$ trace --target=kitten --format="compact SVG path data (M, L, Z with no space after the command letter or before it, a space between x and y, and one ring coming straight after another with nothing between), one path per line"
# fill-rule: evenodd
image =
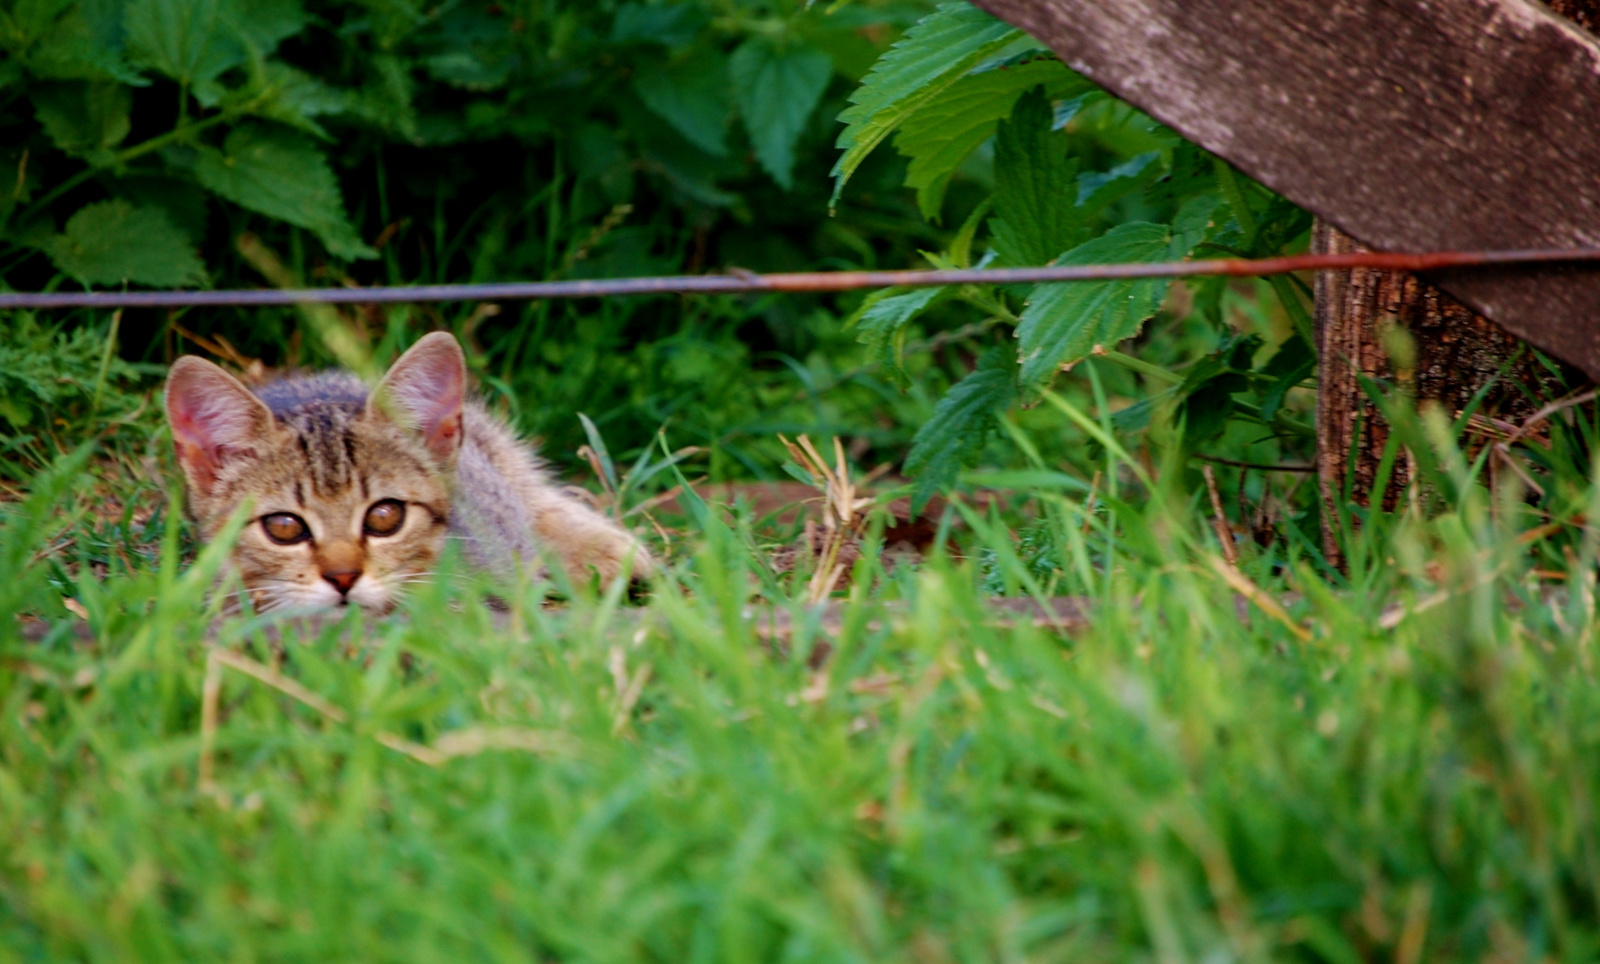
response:
M189 509L209 541L245 499L253 500L253 517L237 539L231 560L258 608L328 609L353 604L378 614L392 610L407 584L427 577L447 539L459 540L465 561L495 576L537 569L547 552L580 581L593 570L608 582L630 566L632 574L647 577L654 565L645 550L621 527L551 483L534 452L483 407L467 398L464 354L451 334L437 332L423 337L395 362L374 391L344 371L282 379L252 392L223 369L196 356L181 357L171 368L164 399L177 457L186 477Z

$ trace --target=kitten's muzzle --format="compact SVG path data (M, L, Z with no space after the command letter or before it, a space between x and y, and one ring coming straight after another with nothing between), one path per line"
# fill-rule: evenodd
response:
M340 593L340 603L348 602L348 595L364 571L361 549L356 543L344 540L335 540L319 548L315 557L320 575Z
M333 571L322 571L322 577L334 587L343 597L348 595L353 586L363 573L359 568Z

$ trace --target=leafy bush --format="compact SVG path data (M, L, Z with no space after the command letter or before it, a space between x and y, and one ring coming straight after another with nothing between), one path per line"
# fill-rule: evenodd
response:
M1258 258L1304 242L1310 216L1252 183L1141 113L1114 101L1026 35L966 3L947 3L915 26L875 64L841 117L835 200L869 152L889 139L909 161L905 185L915 189L922 215L939 221L950 181L985 145L992 145L992 192L934 265L947 267L1148 262L1227 254ZM1222 316L1223 278L1193 282L1187 308L1171 314L1198 318L1216 331L1217 349L1183 376L1122 357L1114 351L1161 311L1174 283L1155 279L1001 287L974 285L954 293L928 289L878 294L858 315L861 337L892 370L898 365L906 327L925 310L954 294L1015 335L1016 349L989 350L965 379L951 389L916 436L906 467L919 474L918 501L953 481L962 466L974 463L1007 409L1036 402L1058 373L1096 355L1109 355L1170 384L1117 419L1123 429L1143 428L1160 402L1182 422L1186 449L1215 436L1235 414L1258 423L1271 434L1308 436L1307 428L1286 415L1284 396L1312 372L1310 320L1294 281L1276 279L1270 284L1295 325L1256 370L1260 339L1240 338ZM1234 398L1245 391L1257 396L1253 402Z
M59 1L0 9L0 171L0 285L27 291L70 285L394 284L696 272L729 264L760 270L900 265L950 233L920 224L891 159L867 175L886 190L835 218L825 217L830 146L844 96L888 41L927 7L879 0L824 9L792 0L766 2L362 4L351 0ZM574 413L586 407L622 450L646 445L666 419L687 442L730 442L728 472L774 462L744 448L776 427L898 440L911 430L881 425L882 397L869 378L852 374L824 401L805 389L859 369L860 353L833 319L833 299L721 299L511 305L499 314L470 305L350 312L337 321L382 357L428 327L449 326L475 346L483 383L561 458L583 441ZM292 309L126 314L121 354L157 362L189 348L188 335L223 336L243 356L275 365L327 364L336 357Z
M383 176L382 150L449 148L464 156L455 178L508 172L507 155L561 145L556 174L592 182L584 206L600 210L634 201L640 175L676 207L752 211L734 186L749 179L751 162L784 189L794 187L798 143L815 125L817 107L839 68L861 58L860 26L896 16L868 5L822 16L785 0L755 4L509 4L465 2L371 6L346 0L133 0L80 3L59 1L17 4L0 16L0 44L9 56L0 71L7 166L16 172L16 189L0 197L0 221L14 257L26 248L41 253L63 274L84 284L195 285L227 269L199 249L208 213L219 204L303 229L340 266L374 260L389 221L383 192L342 189L335 166ZM392 172L406 178L427 175L425 164Z

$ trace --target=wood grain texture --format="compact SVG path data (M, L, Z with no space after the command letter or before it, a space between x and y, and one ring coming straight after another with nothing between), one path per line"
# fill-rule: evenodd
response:
M1322 515L1324 554L1332 564L1343 566L1335 510L1338 506L1378 504L1392 511L1412 478L1409 459L1399 458L1382 493L1372 489L1391 429L1358 384L1363 376L1394 386L1418 402L1436 402L1453 419L1483 390L1484 396L1476 409L1480 422L1519 424L1566 388L1567 373L1554 372L1514 336L1438 288L1407 272L1358 269L1350 272L1319 272L1316 285L1319 386L1317 414L1319 487L1325 510ZM1313 240L1313 250L1332 254L1364 250L1357 241L1319 220ZM1410 369L1398 369L1385 346L1390 326L1408 332L1415 351ZM1468 434L1466 449L1473 455L1484 439Z
M975 0L977 5L1044 41L1074 68L1375 250L1410 250L1586 246L1600 243L1600 41L1532 0ZM1574 266L1435 273L1429 279L1519 336L1600 378L1600 273Z

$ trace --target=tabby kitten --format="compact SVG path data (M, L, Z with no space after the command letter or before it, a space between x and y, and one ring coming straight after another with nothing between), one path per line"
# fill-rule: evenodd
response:
M354 604L378 614L392 609L407 584L427 577L447 539L459 540L466 562L496 576L537 569L547 553L579 580L594 570L608 582L630 566L634 575L649 575L653 562L629 533L549 480L531 449L482 406L466 398L466 360L453 336L440 332L425 336L398 359L373 391L347 371L287 378L251 391L219 367L194 355L180 358L172 367L165 390L166 409L178 460L186 476L189 509L209 541L241 503L251 499L253 518L238 537L231 559L258 609L327 609Z

